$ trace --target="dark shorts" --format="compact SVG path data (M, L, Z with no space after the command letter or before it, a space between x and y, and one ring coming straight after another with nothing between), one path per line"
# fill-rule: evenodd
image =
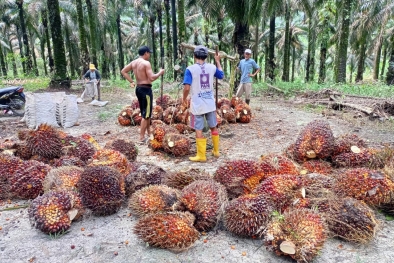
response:
M147 119L151 117L152 110L153 98L152 88L146 85L147 86L137 86L136 91L136 95L138 99L142 118Z

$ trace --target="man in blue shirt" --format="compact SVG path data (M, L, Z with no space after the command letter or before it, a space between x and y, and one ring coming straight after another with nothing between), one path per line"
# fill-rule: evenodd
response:
M257 64L254 59L251 58L252 51L250 49L246 49L244 53L245 58L241 60L237 68L238 72L240 69L241 73L241 77L240 84L238 87L237 91L236 96L240 98L245 92L245 101L248 105L250 103L250 99L252 90L252 81L251 77L257 76L256 75L260 71L260 67ZM254 69L256 71L253 73Z
M190 91L191 102L190 103L190 126L195 129L196 134L197 156L188 158L192 161L199 162L206 162L206 144L207 140L203 135L202 131L204 127L204 119L206 119L211 131L213 146L212 154L216 157L220 157L219 148L219 134L217 129L216 108L213 85L214 78L223 79L224 73L220 64L220 57L216 54L215 59L217 66L204 62L208 56L208 49L205 47L200 45L195 48L194 53L195 64L190 66L186 69L183 83L184 87L183 96L183 104L185 104Z

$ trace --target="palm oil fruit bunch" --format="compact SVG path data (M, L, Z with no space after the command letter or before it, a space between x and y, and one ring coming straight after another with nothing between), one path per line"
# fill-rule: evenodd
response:
M161 120L163 116L163 108L159 105L155 105L157 106L154 106L152 110L152 114L151 119L154 120Z
M80 158L73 156L63 156L58 159L54 160L53 167L70 166L75 166L82 167L86 166L86 163L81 160Z
M120 208L125 198L125 188L124 177L115 169L105 166L97 166L93 167L87 167L81 175L80 179L77 185L78 191L80 194L83 206L91 210L94 214L99 216L104 215L109 215L117 212Z
M349 153L353 151L351 149L353 145L359 148L366 148L367 146L365 141L357 135L355 134L345 134L337 138L335 138L334 147L333 151L332 156L335 156L344 153Z
M131 116L129 115L128 114L127 110L123 109L118 115L118 121L120 125L125 126L130 126L131 124Z
M252 160L232 160L226 162L217 169L214 175L214 180L222 184L226 187L229 198L234 198L246 193L250 192L249 188L244 185L244 182L253 176L256 172L256 162Z
M29 160L32 156L32 154L29 147L28 147L26 142L21 142L16 145L14 155L24 160Z
M68 156L73 156L77 157L81 160L86 163L89 159L91 159L94 154L96 151L96 149L92 143L87 140L80 137L68 136L66 138L62 140L63 144L63 149Z
M231 101L229 99L225 98L221 98L218 100L218 104L217 107L220 108L224 105L227 105L231 107Z
M186 124L182 123L175 123L177 124L172 124L172 128L173 127L181 134L188 134L194 131L195 130L191 128L191 127Z
M64 191L52 191L45 194L34 199L28 210L29 218L32 225L36 228L47 234L54 234L61 233L68 230L70 228L72 219L72 213L69 213L73 206L73 201L68 192Z
M24 161L22 165L19 166L9 180L11 188L10 187L11 194L15 197L23 199L34 199L39 195L43 193L43 182L46 176L51 169L51 167L43 163L32 160Z
M318 203L314 203L312 198L312 206L318 207L319 211L323 212L323 215L326 220L329 229L333 236L336 236L347 241L364 244L372 240L374 237L378 227L377 219L375 218L374 211L363 202L350 197L341 198L337 197L326 200L318 198ZM326 207L321 211L321 203Z
M177 171L169 173L167 175L164 179L164 184L165 184L170 187L181 190L188 185L195 181L200 180L208 180L212 179L210 175L207 173L199 169L191 168L190 169L183 171Z
M188 211L195 215L196 220L194 225L198 231L208 231L215 227L217 223L220 216L221 207L227 200L227 194L225 188L220 184L212 180L198 180L185 187L182 191L180 199L182 203Z
M137 98L135 98L131 101L131 105L130 106L132 110L138 109L140 107L139 102Z
M101 148L101 147L98 143L93 137L93 136L87 133L85 133L81 135L81 139L82 138L86 140L92 144L96 150L102 149Z
M238 105L243 104L244 104L243 100L240 98L236 96L233 96L231 100L231 107L236 108Z
M175 211L178 207L180 203L179 199L180 195L180 191L169 187L165 185L152 185L143 188L135 192L131 197L128 202L128 206L133 214L139 217L150 214L161 213L159 212Z
M50 125L44 124L40 124L37 129L31 132L28 137L26 141L28 147L33 155L38 155L45 158L51 159L59 157L62 155L62 142L56 129Z
M111 149L104 149L96 151L96 152L93 156L92 162L88 165L91 166L106 166L111 167L115 169L120 172L123 176L127 176L130 172L131 170L131 166L126 156L119 152Z
M273 175L286 174L290 174L294 175L298 174L298 167L293 161L286 157L282 155L276 154L270 154L265 156L261 156L259 161L257 165L259 172L260 172L264 173L265 177L268 177Z
M115 139L115 140L108 142L105 146L105 148L108 148L113 150L118 151L124 155L125 155L128 160L132 162L136 160L138 153L138 149L137 147L132 141L120 139Z
M138 220L134 228L134 232L138 237L151 246L167 249L176 252L184 251L190 248L199 237L199 233L193 225L194 216L188 212L171 212L167 213L161 213L152 215L148 215Z
M142 119L141 112L139 108L138 108L134 110L131 116L131 124L135 126L137 126L141 124Z
M297 161L302 162L307 160L316 158L323 159L327 158L331 156L334 148L334 137L331 129L328 122L321 120L316 120L311 122L301 131L296 140L294 151L295 151L294 156Z
M175 123L175 117L177 113L177 108L171 106L165 109L163 113L163 121L167 124Z
M18 168L23 165L24 161L17 157L0 153L0 200L5 199L7 199L11 197L10 188L10 184L9 180L12 178L16 178L14 175L17 170L18 172Z
M325 175L331 174L333 169L330 163L320 159L310 159L312 160L305 161L302 165L301 171L300 172L301 174L312 173L317 173Z
M372 154L371 154L369 149L364 148L360 148L353 146L352 145L352 150L349 152L344 152L333 157L332 160L335 166L340 167L351 167L364 166L368 166L372 157Z
M264 196L255 194L246 194L234 199L226 206L223 217L225 228L232 233L240 236L251 237L255 238L261 235L261 231L265 229L269 222L273 209L269 203Z
M168 103L170 102L171 98L169 94L163 94L163 96L159 96L156 100L156 105L157 105L161 106L163 110L167 109L168 107Z
M137 167L129 173L126 177L126 195L129 196L135 192L147 186L152 185L156 185L161 184L167 173L167 172L160 167L156 165L149 163L137 163Z
M189 117L189 111L185 106L181 105L179 105L176 112L175 118L174 118L176 123L181 123L185 124L188 123Z
M220 107L220 113L224 120L225 120L229 123L235 123L236 121L236 115L234 110L230 105L226 104L224 104L224 105Z
M191 143L190 139L183 135L179 134L171 133L169 133L165 135L163 142L163 148L165 152L173 155L176 157L184 156L190 154Z
M304 263L311 262L318 254L322 248L327 237L327 228L323 219L317 212L309 209L294 209L286 211L284 214L273 216L272 221L269 223L265 232L265 244L268 250L275 252L278 256L282 255L289 256L299 263Z
M148 147L154 151L158 151L163 150L163 147L162 142L160 142L155 139L151 139L150 141L149 139L148 146Z
M264 195L271 203L274 208L281 211L287 207L292 201L295 196L302 191L301 186L301 181L298 176L294 175L276 175L268 178L262 181L256 188L252 193Z
M333 190L338 194L342 196L347 196L352 197L358 200L362 200L368 204L372 206L377 207L386 203L391 202L391 197L394 190L394 184L390 178L387 175L380 171L367 169L368 168L356 168L347 170L337 176L333 185Z
M74 191L78 188L76 187L82 173L83 173L84 169L76 166L65 166L63 167L51 169L45 178L43 183L44 191L47 192L51 190L63 190Z
M241 123L249 123L251 120L252 115L250 106L246 104L238 104L235 108L235 110L236 120Z
M28 138L31 131L30 129L22 129L17 131L17 136L20 141L24 141Z

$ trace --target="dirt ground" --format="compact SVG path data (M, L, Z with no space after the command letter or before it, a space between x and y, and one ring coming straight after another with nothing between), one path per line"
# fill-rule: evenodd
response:
M21 262L141 262L179 263L184 262L202 263L207 262L225 263L232 262L262 262L269 263L294 262L284 257L278 257L264 248L262 241L242 238L232 235L220 226L200 238L193 247L183 253L174 253L166 250L149 247L137 238L132 231L137 219L130 214L125 205L117 214L104 217L88 217L72 224L69 233L56 238L46 235L30 226L26 209L20 209L0 212L0 263ZM287 100L268 93L252 98L253 120L248 124L233 124L220 129L226 136L221 137L221 157L217 159L209 157L207 163L190 163L187 158L174 158L161 153L153 153L146 145L140 146L137 161L149 162L160 166L166 170L183 169L190 167L200 167L213 174L217 167L225 161L233 159L254 159L269 153L278 153L293 142L301 129L312 120L319 119L327 120L330 124L335 136L350 132L355 133L366 140L370 146L383 143L394 144L394 126L392 122L371 121L367 117L351 111L339 112L303 103L296 98ZM91 133L102 146L109 140L115 138L125 138L138 141L138 127L123 127L117 124L116 117L118 112L130 99L132 92L118 89L112 89L102 94L102 100L109 100L108 106L102 107L91 106L86 103L79 105L80 111L79 125L64 130L72 135L79 135L86 132ZM320 263L368 263L372 262L387 263L394 262L394 221L387 221L383 215L377 214L381 221L380 228L374 241L366 245L355 245L336 239L329 239L320 254L313 262ZM19 118L12 118L1 116L0 121L0 139L15 135L18 129L24 128L24 124L19 122ZM2 203L0 209L29 203L25 201L14 202L10 204Z

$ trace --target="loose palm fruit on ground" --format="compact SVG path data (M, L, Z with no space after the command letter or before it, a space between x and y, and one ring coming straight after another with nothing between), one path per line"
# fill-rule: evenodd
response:
M182 156L184 156L190 154L191 142L189 138L183 135L171 133L167 133L164 138L163 143L163 147L164 151L177 157Z
M233 161L228 161L220 166L216 171L214 175L214 180L222 184L226 187L229 198L237 197L249 191L249 189L245 186L244 182L256 174L256 162L252 160L231 160Z
M113 150L118 151L126 156L126 158L130 161L135 161L137 157L138 153L138 149L137 147L132 141L120 139L116 139L112 141L106 143L105 148L108 148Z
M180 203L179 199L180 195L180 191L169 187L165 185L150 185L139 190L134 193L131 197L128 202L128 206L131 210L132 214L140 217L145 215L152 214L161 213L159 212L175 211L178 207Z
M109 215L117 212L120 208L125 198L125 188L124 177L115 169L105 166L97 166L93 167L87 167L81 175L80 179L77 185L78 191L81 197L83 206L91 210L96 215Z
M126 177L126 195L129 196L135 192L149 185L155 185L162 184L163 178L166 176L167 172L159 166L149 163L137 163L136 168L131 171Z
M63 146L63 151L65 155L78 157L78 158L84 162L88 162L89 158L90 160L96 151L96 150L95 146L90 142L84 138L71 136L67 136L66 138L62 140Z
M177 252L186 250L192 246L199 237L199 232L194 228L193 223L194 217L188 212L172 212L170 213L163 213L146 216L138 220L138 221L134 228L134 232L138 237L151 246L167 249Z
M352 167L363 166L367 166L370 162L372 155L369 150L370 149L362 148L358 148L358 150L354 152L353 151L341 153L333 157L333 163L338 167Z
M284 214L274 216L268 226L264 234L265 236L265 244L268 250L274 251L277 255L284 255L289 256L299 263L310 262L316 257L322 248L327 236L327 227L322 217L313 210L305 209L294 209L286 211Z
M84 170L84 169L79 167L73 166L67 166L51 169L47 175L43 183L44 191L47 192L51 190L61 190L74 191L77 189L76 186L79 181L80 177Z
M58 133L56 129L49 125L45 124L42 124L38 126L37 130L31 132L28 137L26 141L27 142L27 146L32 154L41 156L45 158L53 159L61 156L62 152L62 143Z
M131 165L127 159L126 156L119 152L114 150L108 149L101 149L103 150L99 150L92 156L92 162L88 165L91 166L106 166L111 167L115 169L120 172L123 176L127 176L131 171Z
M347 153L351 152L351 148L352 146L356 146L360 148L365 148L367 147L366 142L357 135L355 134L345 134L335 139L333 151L332 156L335 156L343 153Z
M323 159L327 158L331 156L334 148L334 139L333 134L328 122L320 120L316 120L309 123L300 133L297 138L294 149L294 156L296 160L302 162L307 160L316 158Z
M291 203L294 197L298 195L302 191L301 187L301 181L299 177L295 175L276 175L268 178L261 182L252 193L255 194L264 195L266 198L275 209L279 211L282 211L288 207Z
M71 225L71 220L69 212L73 207L73 200L67 191L52 191L45 194L34 199L28 210L30 222L36 228L47 234L52 234L61 233L69 229Z
M273 209L270 205L266 200L264 196L260 195L252 194L246 194L234 199L226 206L223 218L225 227L230 232L240 236L252 237L256 237L260 236L262 231L266 228L272 213Z
M231 107L235 108L240 104L244 104L243 100L235 96L233 96L231 100Z
M168 172L166 176L163 183L169 186L170 187L181 190L188 185L195 181L200 180L209 180L213 178L207 173L199 169L192 168L184 171L177 171L169 173Z
M157 105L155 106L154 106L152 110L152 114L151 119L154 120L161 120L163 117L163 108L161 106Z
M220 212L222 206L227 200L227 194L225 188L220 184L212 180L198 180L185 187L182 191L180 200L185 207L188 211L195 215L196 219L194 226L200 231L208 231L215 227L221 214Z
M9 177L9 180L11 188L10 189L12 196L23 199L34 199L39 195L43 193L43 182L47 174L51 169L51 167L43 163L36 161L31 160L27 161L24 161L23 164L18 167L13 175Z
M391 198L391 194L394 190L394 183L387 175L380 171L367 169L368 168L357 168L344 171L337 176L333 185L333 190L338 194L345 197L346 196L352 197L359 200L362 200L368 204L375 207L390 202Z
M331 174L332 172L332 167L330 163L322 160L320 159L313 159L307 161L302 164L301 173L317 173L325 175Z
M251 120L252 115L250 106L246 104L238 104L235 108L236 121L243 123L249 123Z

